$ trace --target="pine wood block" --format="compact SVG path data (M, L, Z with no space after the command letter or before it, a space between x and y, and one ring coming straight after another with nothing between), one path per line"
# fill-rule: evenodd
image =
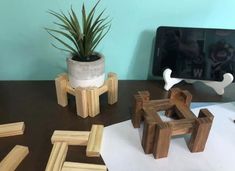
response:
M100 155L101 144L102 142L103 130L104 126L102 125L92 125L91 131L89 137L87 146L86 151L86 155L89 157L99 157Z
M171 130L170 126L166 123L160 123L162 124L158 124L156 128L156 132L155 136L153 154L155 158L160 158L167 157L170 143L171 134Z
M67 92L67 76L64 72L64 74L59 75L55 80L56 91L58 104L64 107L68 105Z
M53 144L59 142L65 142L69 145L74 145L85 146L87 145L90 132L88 131L67 131L58 130L54 131L54 132L51 138L52 145Z
M103 165L91 164L82 163L68 162L64 162L64 164L62 170L63 171L107 171L107 167Z
M212 120L209 118L198 118L195 122L195 126L192 133L188 146L191 152L200 152L204 151L205 146L207 141L212 124Z
M118 81L117 74L113 73L109 73L108 76L108 104L113 104L117 102L118 100Z
M96 88L90 88L88 89L87 90L87 96L88 112L90 117L94 117L100 113L100 109L99 96L99 90Z
M84 118L88 117L89 113L88 108L88 104L87 93L86 89L82 88L76 88L75 91L75 96L76 104L77 114L83 118Z
M0 171L14 171L24 159L27 155L28 155L29 151L28 147L17 145L8 153L8 154L0 163Z
M24 122L18 122L16 123L4 124L0 125L0 137L6 137L20 135L24 134L25 126Z
M46 171L59 171L61 170L67 154L68 148L68 147L67 143L63 142L56 142L58 143L54 143L49 159L46 167Z

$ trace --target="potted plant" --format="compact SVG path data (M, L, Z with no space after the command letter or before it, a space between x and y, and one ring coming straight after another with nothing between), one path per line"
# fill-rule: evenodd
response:
M67 16L61 11L60 13L52 11L49 11L50 14L57 18L60 22L53 22L60 28L58 30L54 29L46 28L47 32L55 39L65 47L63 48L59 47L53 44L52 45L56 48L70 53L70 55L67 59L67 65L69 81L70 85L74 88L79 87L99 87L103 85L105 77L105 73L104 68L105 68L103 55L94 50L108 32L110 28L110 21L107 21L109 17L103 17L104 11L106 10L101 11L98 15L95 15L96 8L100 1L99 0L91 10L87 15L86 12L85 7L83 3L82 10L82 21L79 21L72 7ZM61 36L66 39L65 40L61 39Z

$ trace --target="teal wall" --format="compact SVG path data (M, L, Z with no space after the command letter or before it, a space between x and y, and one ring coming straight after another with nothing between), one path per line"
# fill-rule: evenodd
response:
M118 73L120 79L146 79L151 58L152 44L156 28L161 25L203 27L209 27L230 28L235 29L235 0L229 0L161 0L102 0L99 9L107 8L107 13L112 17L112 26L111 30L97 50L102 52L106 57L106 72L113 71ZM69 10L71 3L78 14L81 8L82 0L0 0L0 80L49 80L54 79L57 74L66 71L65 59L67 54L58 50L53 48L50 44L54 40L45 32L44 27L53 27L52 21L55 19L46 12L48 9L57 10ZM94 0L84 0L88 8L97 1Z

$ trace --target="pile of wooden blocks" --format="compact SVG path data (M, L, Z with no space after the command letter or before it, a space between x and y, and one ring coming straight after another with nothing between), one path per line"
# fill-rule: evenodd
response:
M87 158L88 157L98 157L100 156L100 152L102 140L103 130L104 126L102 125L92 125L91 131L63 131L55 130L51 138L51 141L53 145L53 147L47 164L46 171L83 171L87 170L92 171L107 171L107 169L105 165L88 164L84 163L69 162L65 161L66 155L68 150L68 146L72 145L79 146L87 146L86 151Z
M84 88L76 87L78 88L72 88L69 84L68 78L67 74L60 74L55 80L56 89L57 97L58 104L64 107L68 105L68 101L67 94L68 93L74 96L76 101L77 114L82 117L85 118L89 116L94 117L100 113L100 107L99 96L106 92L108 93L108 104L112 105L113 104L117 102L118 98L118 79L116 74L114 73L110 73L109 72L108 77L105 81L104 85L98 88L94 87Z
M155 158L160 158L167 157L170 143L170 140L172 136L188 134L192 134L188 145L190 152L203 152L207 141L212 124L214 116L206 109L201 109L197 118L190 109L191 99L192 101L192 95L188 91L184 91L177 89L171 89L169 94L168 99L158 100L150 100L150 95L148 91L141 91L134 96L134 103L132 117L132 121L134 128L139 128L142 120L144 120L144 127L142 139L142 145L144 150L147 155L153 153ZM165 111L166 116L174 119L174 120L166 122L163 121L157 112L161 111Z
M28 147L19 145L16 145L8 154L0 163L0 171L14 171L28 154L29 152L29 151ZM25 126L24 122L18 122L16 123L6 124L0 125L0 138L4 137L8 137L13 136L20 135L24 134Z

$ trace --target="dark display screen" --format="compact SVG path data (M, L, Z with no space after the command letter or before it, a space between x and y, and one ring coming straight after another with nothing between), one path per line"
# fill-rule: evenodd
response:
M192 28L170 27L159 27L157 30L155 48L153 68L153 75L158 76L162 76L164 70L168 68L172 70L172 77L177 78L182 78L204 80L210 80L219 81L223 80L223 75L226 73L231 73L233 76L235 72L235 30L213 29Z

